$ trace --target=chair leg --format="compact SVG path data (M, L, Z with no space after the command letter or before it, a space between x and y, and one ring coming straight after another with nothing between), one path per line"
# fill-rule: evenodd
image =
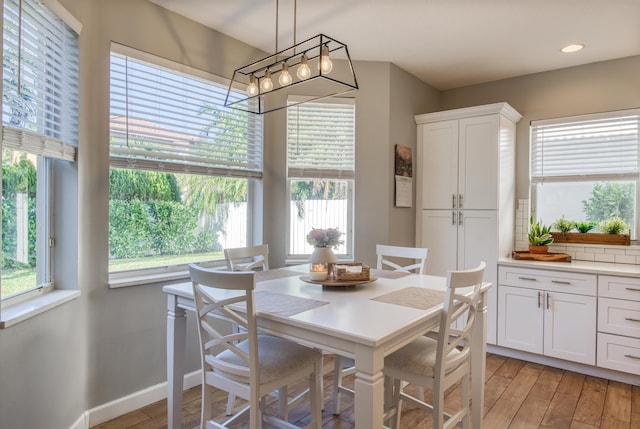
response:
M323 359L321 358L315 365L315 369L314 373L310 375L310 385L311 417L313 425L316 429L320 429L322 425L322 400L323 394L321 389L323 374Z
M401 400L402 386L403 382L399 379L394 379L393 384L393 394L392 405L395 409L395 415L392 421L391 429L397 429L401 427L400 423L401 417L401 413L402 405Z
M211 400L212 400L211 389L206 383L203 376L202 390L201 413L201 423L200 428L205 429L208 421L212 419Z
M229 392L228 396L226 408L226 414L227 416L231 416L233 413L233 409L235 405L235 395L230 393Z
M463 429L471 429L470 415L471 417L471 407L472 405L469 394L469 376L468 374L462 378L461 383L461 406L466 410L463 416L462 421L462 425Z
M444 392L438 380L436 380L434 384L433 393L433 429L442 429L444 426Z
M334 360L333 390L333 415L339 415L341 410L341 406L340 402L341 398L340 388L342 385L342 377L343 357L339 355L335 355Z
M281 418L288 421L288 390L287 386L282 386L278 391L278 397L279 415Z

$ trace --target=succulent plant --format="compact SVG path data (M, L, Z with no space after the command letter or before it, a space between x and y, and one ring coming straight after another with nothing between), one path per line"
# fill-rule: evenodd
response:
M551 244L554 240L550 232L550 227L542 224L540 220L535 223L533 216L530 216L530 227L528 235L528 240L530 245L537 246L542 246Z
M581 222L576 222L575 228L581 233L586 233L593 229L597 224L595 223L597 222L588 221L590 222L584 221L579 221Z
M576 226L576 222L567 219L563 216L557 220L552 226L554 229L560 232L565 233L569 232L575 228Z
M615 217L602 221L598 226L601 232L607 234L621 234L626 233L629 229L628 225L626 224L624 220L618 217Z

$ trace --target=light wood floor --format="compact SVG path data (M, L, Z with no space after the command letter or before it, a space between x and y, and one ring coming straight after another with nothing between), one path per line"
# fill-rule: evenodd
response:
M484 417L484 427L488 429L517 428L588 429L598 428L607 429L640 429L640 387L583 375L523 361L489 354L487 360ZM167 416L166 399L93 427L97 429L158 429L167 427ZM199 427L199 416L201 400L200 386L186 391L184 395L182 429L194 429ZM353 428L353 401L349 398L344 398L341 416L335 416L323 411L323 429L344 429ZM402 416L402 427L413 429L432 429L431 416L425 412L405 406ZM290 421L308 422L308 409L299 406L291 411ZM214 414L223 414L227 395L220 392L213 397ZM326 401L331 401L331 377L326 376L324 393ZM455 387L448 393L447 401L455 401L459 393ZM332 367L332 363L327 361L327 367Z

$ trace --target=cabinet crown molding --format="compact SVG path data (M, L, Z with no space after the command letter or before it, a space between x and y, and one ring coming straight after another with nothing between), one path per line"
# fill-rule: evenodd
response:
M500 114L504 116L508 119L516 123L522 118L522 115L506 102L490 104L456 109L444 111L415 115L416 124L420 124L461 118L495 114Z

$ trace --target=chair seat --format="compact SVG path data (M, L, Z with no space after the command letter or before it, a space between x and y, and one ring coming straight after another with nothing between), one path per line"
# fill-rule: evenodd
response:
M420 337L385 358L384 368L387 373L392 374L394 370L397 370L427 377L433 377L436 364L438 341L428 337ZM449 357L453 357L460 353L456 348L449 353ZM455 368L448 370L448 372L455 370Z
M297 372L310 365L321 358L321 352L295 343L281 338L267 335L258 335L258 356L260 371L260 384L267 384L284 377L289 374ZM228 350L226 350L217 355L219 359L231 364L246 367L247 363L241 359L238 355ZM249 382L248 378L239 376L222 371L219 371L227 377L240 382L247 383ZM237 347L248 354L249 344L246 340L238 343Z

